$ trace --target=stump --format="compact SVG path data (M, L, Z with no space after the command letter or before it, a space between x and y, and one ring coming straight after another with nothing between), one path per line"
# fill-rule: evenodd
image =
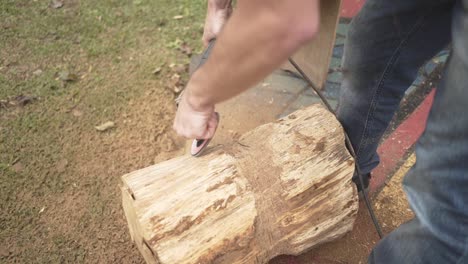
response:
M201 263L266 263L275 256L285 254L298 255L320 244L337 238L351 230L358 211L357 191L351 180L354 169L354 161L346 149L342 127L332 114L320 106L316 105L296 112L275 122L263 125L245 134L237 141L230 145L212 147L204 156L197 158L186 155L170 160L124 175L122 188L123 204L132 239L148 263L174 264Z

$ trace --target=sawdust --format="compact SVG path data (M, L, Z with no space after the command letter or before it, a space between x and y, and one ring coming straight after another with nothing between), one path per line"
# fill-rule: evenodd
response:
M416 159L415 154L411 154L405 162L394 175L378 196L374 203L374 207L377 215L381 223L384 232L388 233L396 228L403 223L411 219L414 215L409 207L406 197L402 187L402 182L404 177L408 171L415 162Z

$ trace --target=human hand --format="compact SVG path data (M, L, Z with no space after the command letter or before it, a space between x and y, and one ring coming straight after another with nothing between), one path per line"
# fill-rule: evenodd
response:
M218 124L218 119L214 110L214 105L204 106L196 106L191 99L191 94L189 89L186 89L183 93L179 104L173 126L174 130L180 135L190 139L208 139L213 137Z
M232 12L232 6L231 4L232 0L208 0L208 6L207 13L205 21L203 37L202 38L204 46L207 47L210 40L217 38L218 35L227 21L230 16Z

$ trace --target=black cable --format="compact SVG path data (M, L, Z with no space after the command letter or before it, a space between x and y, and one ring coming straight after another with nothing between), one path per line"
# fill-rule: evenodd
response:
M371 205L367 194L364 188L364 183L359 165L358 159L350 140L348 134L344 131L345 138L345 142L347 145L349 150L355 161L356 174L358 174L359 182L360 182L363 195L367 208L376 230L380 238L382 238L383 234L379 223L376 217L373 209ZM289 61L300 74L303 78L308 84L316 93L320 98L329 111L337 118L337 114L336 113L327 100L312 81L303 71L297 63L291 58L288 58Z

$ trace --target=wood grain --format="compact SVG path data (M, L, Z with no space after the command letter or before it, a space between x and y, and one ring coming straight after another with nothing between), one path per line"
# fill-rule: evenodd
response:
M237 141L230 145L213 147L210 153L198 158L183 156L122 176L123 205L129 226L131 236L148 263L266 263L275 256L282 254L299 254L317 245L337 238L351 230L357 213L358 200L355 188L351 180L355 163L345 148L343 131L337 120L321 106L316 105L300 110L276 122L263 125L245 134Z

